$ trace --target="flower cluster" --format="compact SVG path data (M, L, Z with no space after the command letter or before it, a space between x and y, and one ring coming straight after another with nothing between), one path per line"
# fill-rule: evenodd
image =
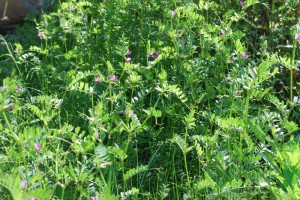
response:
M149 58L153 59L157 58L160 54L161 53L157 51L156 53L150 52L149 54Z
M131 58L130 57L126 57L125 60L126 63L130 63L131 62ZM131 55L132 51L128 49L126 53L127 55Z
M116 82L118 81L118 79L116 75L112 74L111 73L108 77L111 81Z
M250 56L248 54L244 52L242 55L242 58L246 59Z
M37 36L39 37L37 38L44 39L46 38L45 34L41 32L40 34L39 32Z
M41 144L37 143L35 143L34 146L37 151L39 151L41 148Z

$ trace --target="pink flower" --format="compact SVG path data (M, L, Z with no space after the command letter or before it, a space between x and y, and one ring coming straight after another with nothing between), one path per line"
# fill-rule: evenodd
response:
M129 58L125 58L125 62L128 63L130 63L131 59L132 58L127 57Z
M156 58L157 57L161 54L160 53L158 50L155 54Z
M220 30L220 35L224 35L225 34L225 30L223 29Z
M111 74L107 77L110 79L112 80L110 81L117 82L118 80L118 79L115 75Z
M95 79L95 83L98 84L99 84L101 80L100 77L96 77Z
M93 200L98 200L98 199L97 195L93 196L90 198Z
M240 5L243 6L245 6L243 5L247 2L241 1L240 0Z
M41 144L37 143L35 143L34 146L37 151L41 149Z
M21 182L21 186L24 190L27 186L27 181L26 180L22 180Z
M132 51L131 50L127 50L126 54L129 55L131 55Z
M242 58L246 59L250 56L248 54L244 52L242 55Z
M176 13L175 11L171 11L171 12L170 16L173 17L175 17Z
M38 33L38 35L37 36L41 39L45 39L46 37L44 33Z
M31 197L30 200L38 200L34 197Z
M151 59L155 59L155 56L152 51L151 53L150 51L149 56Z
M236 95L240 95L241 93L237 88L235 92Z
M14 89L17 91L21 91L21 88L17 87Z
M300 40L300 34L296 33L295 38L295 40Z
M132 110L129 111L129 115L131 118L134 114L134 111Z

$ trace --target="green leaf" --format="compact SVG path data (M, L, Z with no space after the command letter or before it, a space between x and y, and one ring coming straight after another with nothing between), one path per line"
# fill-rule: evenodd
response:
M266 134L257 123L256 125L254 121L251 123L251 131L253 131L256 137L263 143L265 142L266 138Z
M176 134L175 133L173 140L180 148L182 151L183 152L185 152L187 147L187 145L185 141L180 135Z
M69 165L70 166L65 168L67 173L68 173L68 174L76 184L77 182L77 177L74 170L72 164L71 166L71 162Z
M137 168L133 168L127 171L124 175L124 180L126 181L128 180L139 173L143 172L148 170L148 166L146 164L145 166L143 165L139 166L135 167Z
M156 118L158 118L162 116L162 112L159 110L154 109L156 108L151 107L150 110L151 115L155 117Z
M246 50L246 48L244 47L239 39L237 39L235 45L236 49L238 53L238 55L242 55Z
M216 184L212 178L211 178L207 172L204 172L205 180L209 185L212 189L214 189Z
M183 122L185 125L187 129L194 129L196 125L195 124L195 117L194 119L195 110L192 109L188 115L188 116L185 117Z
M290 134L298 130L299 130L299 128L297 124L295 122L291 121L292 122L288 121L283 121L283 128L287 130L288 134Z

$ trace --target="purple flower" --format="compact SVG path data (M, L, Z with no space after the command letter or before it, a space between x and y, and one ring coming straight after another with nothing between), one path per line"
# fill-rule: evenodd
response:
M34 197L31 197L30 200L38 200Z
M93 200L98 200L98 199L97 195L93 196L90 198Z
M171 12L170 16L173 17L175 17L176 13L175 11L171 11Z
M131 55L132 51L131 50L127 50L126 54L129 55Z
M158 50L155 54L156 58L157 57L161 54L160 53Z
M149 58L154 59L155 59L155 54L154 56L153 52L150 52L149 54Z
M95 83L98 84L99 84L101 80L100 77L96 77L95 79Z
M17 91L21 91L21 88L17 87L14 89Z
M115 82L119 81L118 80L117 76L116 76L112 74L111 73L108 77L111 81Z
M22 180L21 182L21 186L24 190L27 186L27 181L26 180Z
M240 1L240 5L243 6L245 6L243 5L247 2L243 1Z
M45 39L46 37L44 33L38 33L38 35L37 36L41 39Z
M11 112L13 111L13 104L12 104L8 107L8 111Z
M34 146L37 151L41 149L41 144L37 143L35 143Z
M240 95L241 93L237 88L235 92L236 95Z
M220 30L220 35L224 35L225 34L225 30L223 29Z
M83 16L82 20L85 24L87 21L88 20L84 17Z
M242 58L246 59L250 56L248 54L244 52L242 55Z
M131 59L130 57L126 58L125 57L125 62L128 63L130 63Z
M300 34L296 33L295 38L295 40L300 40Z
M134 113L134 111L132 110L129 111L129 116L132 117L133 117Z

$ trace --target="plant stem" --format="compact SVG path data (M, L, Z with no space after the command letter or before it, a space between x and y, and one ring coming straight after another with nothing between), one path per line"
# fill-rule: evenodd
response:
M295 39L294 38L293 46L293 50L290 66L290 101L292 105L293 102L293 66L295 58L296 52L296 48L297 44Z

